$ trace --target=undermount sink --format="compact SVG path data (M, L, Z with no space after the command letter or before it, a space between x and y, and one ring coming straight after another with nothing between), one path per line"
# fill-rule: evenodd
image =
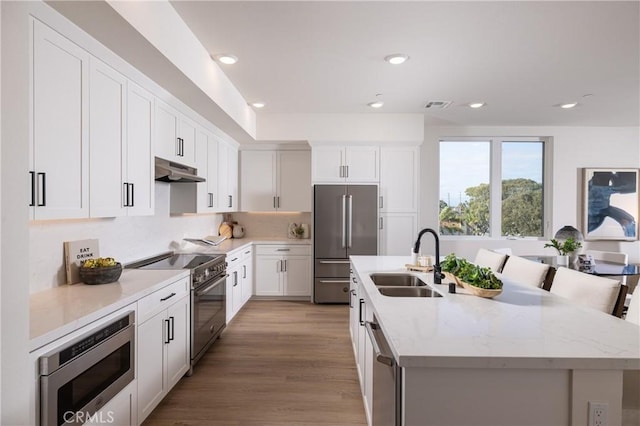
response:
M426 286L426 284L416 276L408 274L379 274L376 273L369 275L376 286L395 287L415 287Z
M441 297L443 296L429 288L423 287L378 287L378 291L383 295L393 297Z

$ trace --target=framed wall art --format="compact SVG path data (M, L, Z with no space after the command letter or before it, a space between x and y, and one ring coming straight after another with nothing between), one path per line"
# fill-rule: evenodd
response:
M639 169L621 169L585 168L583 184L584 191L583 204L583 233L586 240L638 240L639 199L638 195L639 181Z

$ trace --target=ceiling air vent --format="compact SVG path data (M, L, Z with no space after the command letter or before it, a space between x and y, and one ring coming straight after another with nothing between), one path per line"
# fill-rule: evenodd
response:
M446 108L451 105L452 101L430 101L426 103L425 108L428 109L442 109Z

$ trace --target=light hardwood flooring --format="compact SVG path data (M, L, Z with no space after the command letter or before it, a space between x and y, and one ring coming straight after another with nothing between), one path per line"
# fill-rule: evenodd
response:
M194 425L364 425L366 421L349 333L349 308L345 305L319 305L296 301L250 300L229 324L219 340L197 364L191 377L184 377L146 420L143 426Z

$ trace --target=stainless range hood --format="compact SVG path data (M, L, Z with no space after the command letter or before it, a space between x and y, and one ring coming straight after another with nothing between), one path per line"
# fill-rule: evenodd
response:
M204 178L197 176L197 169L193 167L187 166L160 158L155 157L155 180L160 181L173 183L194 182L205 182Z

